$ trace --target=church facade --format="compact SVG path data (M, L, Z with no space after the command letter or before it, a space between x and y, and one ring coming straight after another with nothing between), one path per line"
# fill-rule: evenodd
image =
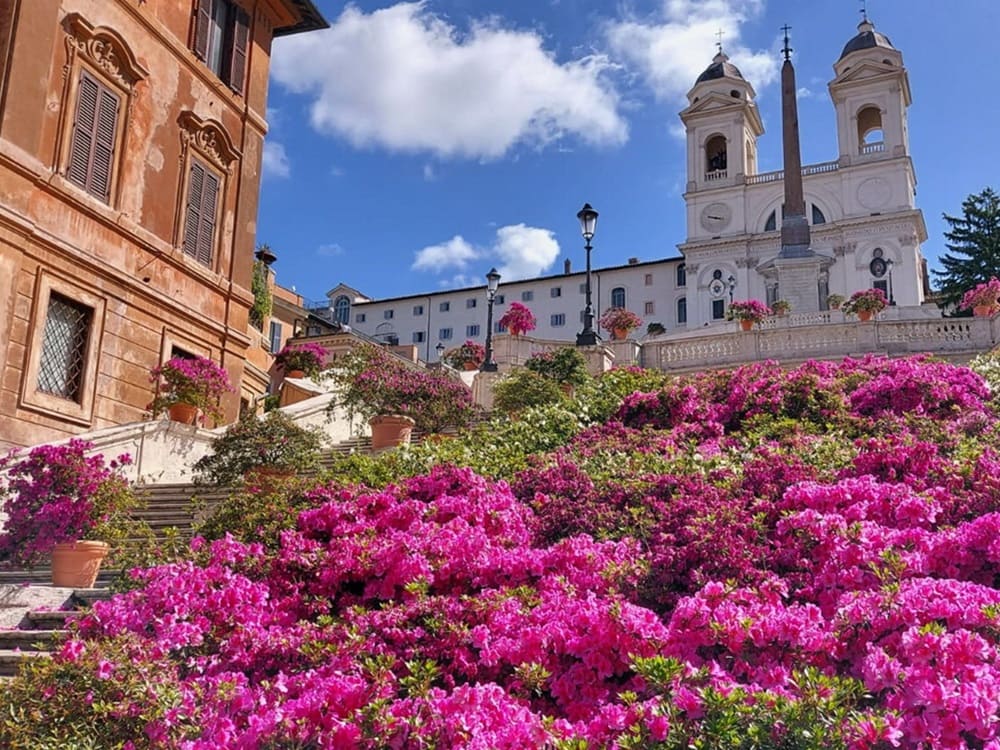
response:
M839 153L829 162L800 166L793 76L791 92L783 90L783 134L785 170L761 173L757 169L758 140L765 130L756 106L754 89L721 50L688 93L689 105L680 114L687 133L687 239L678 247L685 258L690 289L688 303L689 326L724 319L731 288L737 299L787 300L793 311L807 313L826 309L829 294L848 296L857 290L880 287L897 306L920 306L926 297L926 266L919 246L927 237L922 215L915 205L916 177L909 149L907 110L912 98L901 53L865 18L835 64L829 91L835 108ZM786 174L801 173L801 211L809 231L804 248L790 253L782 235L789 221Z

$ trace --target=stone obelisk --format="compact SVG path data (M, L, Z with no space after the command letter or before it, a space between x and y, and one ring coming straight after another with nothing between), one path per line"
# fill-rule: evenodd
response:
M783 154L784 174L784 207L781 228L781 243L780 258L802 258L811 256L809 226L807 220L803 189L797 103L797 92L794 66L791 61L788 32L790 27L786 26L782 28L785 33L783 52L785 56L781 73Z

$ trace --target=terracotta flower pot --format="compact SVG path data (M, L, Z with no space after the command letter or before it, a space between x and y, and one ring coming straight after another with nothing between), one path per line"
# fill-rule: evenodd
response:
M284 467L264 466L259 466L247 471L244 476L244 481L246 485L259 487L263 492L272 492L284 482L295 476L295 471Z
M52 553L52 586L72 588L93 588L103 560L108 554L110 549L108 543L94 541L79 541L71 543L57 544Z
M402 415L385 415L372 418L369 423L372 431L372 449L377 450L409 444L413 427L415 423L413 419Z
M615 340L623 340L627 339L629 333L629 329L616 328L612 330L612 338Z
M973 307L973 312L974 316L979 317L989 317L993 314L994 306L990 305L977 305Z
M168 406L168 413L170 420L185 424L197 424L199 409L191 404L177 403Z
M287 371L285 377L290 378L305 378L305 371L296 369Z
M463 362L463 369L466 371L475 371L480 367L474 362L470 361Z
M861 322L866 322L871 320L873 316L873 311L869 310L858 310L857 313L858 317Z
M747 319L740 319L740 326L743 331L751 331L753 326L754 321Z

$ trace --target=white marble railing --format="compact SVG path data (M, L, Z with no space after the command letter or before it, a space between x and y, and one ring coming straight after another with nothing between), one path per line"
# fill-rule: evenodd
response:
M783 180L784 174L783 169L774 171L746 176L746 185L752 185L761 184ZM839 169L839 161L829 161L802 167L801 172L802 176L808 176L816 174L821 174L835 171Z
M705 181L715 181L722 180L726 178L728 174L728 170L714 170L705 173Z
M796 361L813 358L830 359L867 353L900 355L926 352L965 359L991 349L1000 342L1000 318L922 319L885 320L863 323L844 318L841 312L829 311L820 313L768 319L750 332L736 331L718 332L695 338L649 341L642 345L641 361L647 367L669 370L697 370L765 359Z
M885 152L886 146L883 141L862 145L859 150L862 155Z

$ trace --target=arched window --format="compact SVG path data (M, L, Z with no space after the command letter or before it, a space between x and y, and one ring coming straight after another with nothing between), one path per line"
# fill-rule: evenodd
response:
M776 231L777 227L776 224L776 211L772 211L767 219L764 227L764 231L767 232Z
M682 263L677 266L676 273L676 286L680 288L686 286L686 263Z
M687 323L687 311L686 298L682 297L677 300L676 308L677 306L677 321L678 325L683 325Z
M726 138L721 135L715 135L708 140L705 147L706 159L706 172L714 172L725 171L727 168L727 145Z
M826 220L825 216L819 207L812 203L812 224L815 225L825 224Z
M334 317L335 321L342 324L346 324L349 322L351 301L349 297L345 295L339 295L334 302Z
M626 296L624 287L616 287L611 290L611 308L625 308L626 304Z
M866 106L857 113L858 133L858 140L861 153L870 153L884 150L884 137L881 111L876 106Z

